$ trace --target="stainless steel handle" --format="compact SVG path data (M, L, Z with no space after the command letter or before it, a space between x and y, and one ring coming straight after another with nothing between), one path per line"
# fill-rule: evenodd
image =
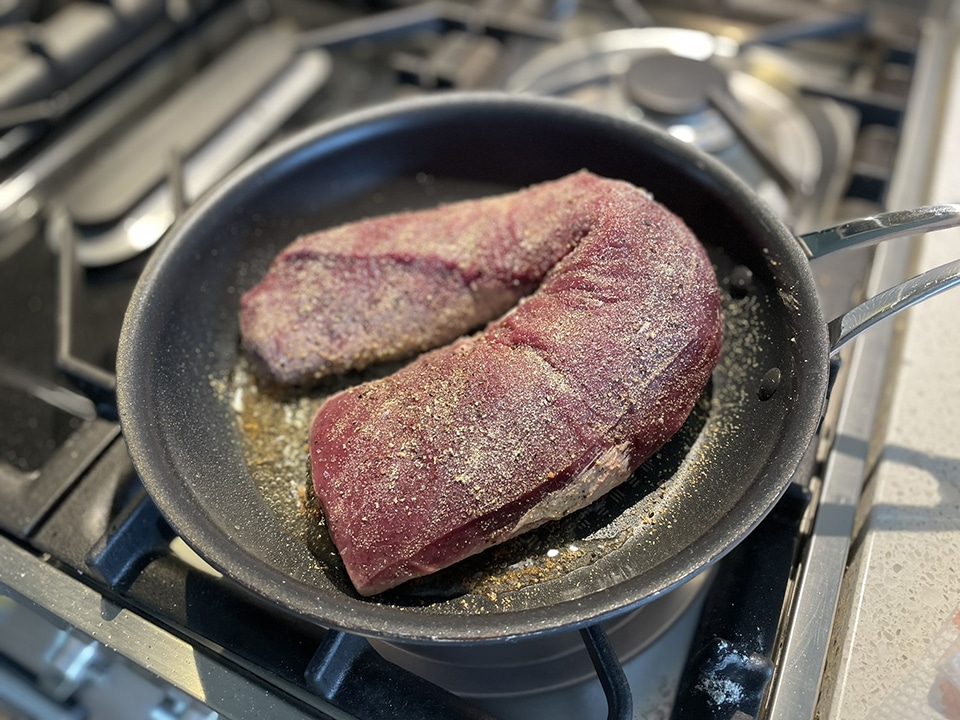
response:
M814 259L845 248L869 246L888 239L960 226L960 204L943 204L901 211L883 213L848 222L826 229L805 234L798 237L808 257ZM831 355L836 354L842 346L879 321L930 297L960 284L960 261L954 261L919 275L875 296L830 322L828 328Z
M852 221L830 228L798 236L806 253L811 260L845 248L868 246L887 239L954 227L960 225L960 204L944 204L908 210L883 213Z
M948 263L917 276L901 284L880 293L827 324L831 355L836 354L842 346L879 321L926 299L960 284L960 260Z

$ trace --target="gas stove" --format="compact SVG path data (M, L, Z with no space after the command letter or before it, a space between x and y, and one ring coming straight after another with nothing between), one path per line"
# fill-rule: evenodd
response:
M950 108L941 98L951 74L958 18L946 7L729 2L658 5L629 2L340 3L122 0L60 3L12 2L0 44L0 514L0 713L14 717L128 717L533 718L537 717L772 718L853 717L844 683L855 676L858 610L875 601L851 585L869 576L863 550L879 547L868 501L888 486L879 482L861 507L861 490L877 451L876 419L889 415L884 387L900 347L893 326L865 335L840 366L821 436L783 499L762 525L717 566L664 597L600 626L492 646L415 646L369 640L309 624L246 592L206 564L172 531L142 487L130 462L116 416L114 365L123 312L145 261L181 212L252 153L310 124L393 99L431 93L480 90L549 95L651 123L715 156L739 173L798 233L873 212L945 200L950 184L937 173L935 134ZM838 316L863 295L908 276L912 250L904 244L814 261L826 317ZM939 198L921 189L933 177Z

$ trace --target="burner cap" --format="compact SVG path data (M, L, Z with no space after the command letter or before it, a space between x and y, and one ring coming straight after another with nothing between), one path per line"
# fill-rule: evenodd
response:
M709 62L675 55L657 53L638 58L631 63L626 75L627 89L632 100L644 109L666 115L688 115L706 110L710 91L715 88L724 89L727 82L722 71Z

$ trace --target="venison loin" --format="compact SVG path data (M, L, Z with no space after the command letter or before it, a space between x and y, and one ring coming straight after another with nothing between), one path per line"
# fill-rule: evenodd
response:
M279 319L279 338L243 340L279 380L299 381L447 342L530 296L478 333L424 354L391 376L337 393L320 406L313 422L310 443L313 482L331 534L356 590L369 596L431 572L582 507L618 485L681 427L713 371L721 350L722 322L719 288L706 252L683 222L634 186L582 172L505 196L452 204L433 210L364 221L299 240L281 255L261 289L252 291L242 310L258 322L271 306L292 308L292 319ZM316 317L331 300L308 294L310 284L340 296L335 317Z
M419 212L378 217L301 237L280 253L261 282L242 297L240 315L241 340L260 377L278 386L309 385L328 375L362 369L374 363L402 359L448 343L506 312L522 297L532 292L552 267L573 248L588 229L589 219L567 187L565 203L556 205L562 185L545 184L506 198L452 204ZM594 181L585 174L567 183L590 185Z

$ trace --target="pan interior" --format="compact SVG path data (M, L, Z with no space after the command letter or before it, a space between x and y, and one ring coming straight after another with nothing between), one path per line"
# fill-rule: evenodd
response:
M121 417L134 461L152 495L185 540L233 578L292 611L322 623L369 634L418 640L481 640L575 626L640 604L704 568L744 536L780 496L816 425L825 394L825 336L808 269L792 237L730 175L656 131L551 102L486 99L413 104L330 125L299 137L248 166L196 209L153 258L136 293L124 327L119 366ZM395 368L382 368L330 382L309 395L278 397L255 387L238 348L237 308L240 295L260 279L273 256L299 234L365 217L509 191L584 168L641 185L687 222L709 250L723 291L725 342L721 363L683 430L623 486L581 511L433 575L371 599L355 594L319 524L310 490L306 428L318 403L333 390ZM782 383L771 399L759 399L760 381L773 367L781 370Z

